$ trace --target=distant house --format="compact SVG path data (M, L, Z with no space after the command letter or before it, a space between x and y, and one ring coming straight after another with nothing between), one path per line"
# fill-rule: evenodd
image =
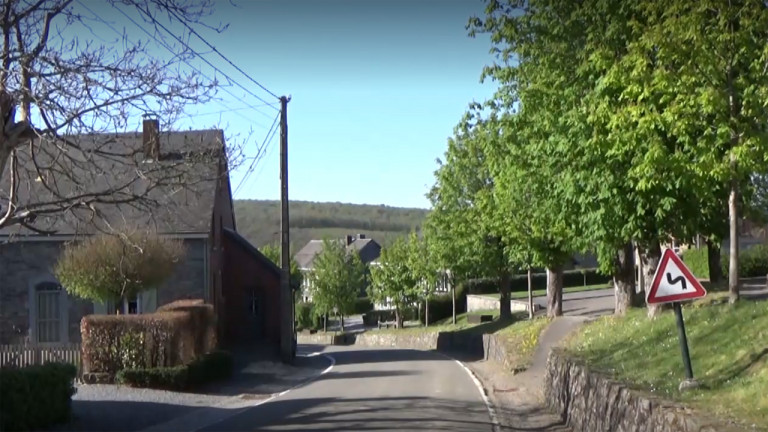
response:
M35 225L55 233L44 235L22 226L13 226L0 230L0 344L78 342L80 338L80 320L84 315L121 313L128 314L153 312L158 306L180 299L201 298L214 305L218 318L219 340L226 345L263 341L279 344L278 269L237 232L223 134L222 130L205 130L178 132L160 132L157 120L144 120L142 133L98 134L65 137L84 149L107 145L123 154L95 160L93 182L69 183L66 177L56 179L59 194L85 194L99 182L121 184L125 179L136 178L136 171L148 166L161 167L160 172L171 169L170 164L180 167L178 183L171 185L160 184L151 194L152 206L127 203L96 204L101 217L95 218L73 211L49 216L42 214L35 220ZM146 228L158 234L183 240L186 251L185 258L166 283L121 303L95 303L70 296L55 278L53 270L65 243L121 226ZM20 179L25 184L32 185L25 193L33 194L46 193L33 179ZM144 188L156 179L140 177L129 187ZM0 196L8 197L8 179L0 179ZM128 158L121 163L114 162L121 157Z
M294 257L299 267L305 275L302 286L303 296L306 301L310 299L309 291L311 284L310 277L305 277L314 270L314 262L317 256L323 251L323 240L310 240ZM358 253L362 262L367 265L378 259L381 253L381 246L374 240L363 234L356 235L346 235L345 238L335 240L333 241L343 242L348 252L354 251ZM361 295L365 295L365 287L361 287Z

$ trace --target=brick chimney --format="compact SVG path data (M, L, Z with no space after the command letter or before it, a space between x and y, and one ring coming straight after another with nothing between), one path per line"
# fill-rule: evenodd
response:
M361 233L357 234L357 239L366 239L366 235L364 234Z
M156 119L143 119L143 150L145 159L156 160L159 158L160 149L159 142L159 121Z

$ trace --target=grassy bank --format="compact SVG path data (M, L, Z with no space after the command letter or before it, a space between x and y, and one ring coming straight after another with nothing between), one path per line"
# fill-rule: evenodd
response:
M580 286L564 288L564 293L572 293L605 289L611 288L610 284L596 284L594 285ZM510 293L510 298L516 300L523 299L527 299L528 295L527 290L522 292L514 292ZM533 290L533 297L546 296L546 289L541 289L539 290ZM490 294L481 294L484 296L499 299L499 293L492 293Z
M567 342L568 351L586 360L591 367L609 374L638 388L651 391L667 398L684 402L705 412L757 425L768 431L768 302L742 302L734 306L712 302L719 296L711 296L707 301L684 307L684 314L694 375L702 385L700 389L682 393L678 391L678 386L684 375L674 314L668 312L654 320L648 320L644 309L633 310L625 317L605 317L585 326Z

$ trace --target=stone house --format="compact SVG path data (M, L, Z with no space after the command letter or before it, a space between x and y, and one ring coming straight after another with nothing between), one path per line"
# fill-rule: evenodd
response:
M86 193L100 184L119 184L127 178L126 188L148 188L150 184L156 187L148 195L152 205L120 202L119 190L106 202L93 204L90 209L37 216L34 227L17 225L0 229L0 344L80 342L80 319L87 314L150 313L159 306L178 299L201 298L214 305L218 318L219 340L226 345L256 342L279 344L279 271L269 260L237 233L224 137L222 130L204 130L177 132L160 132L158 120L144 120L142 132L105 135L98 134L68 137L84 149L99 145L128 151L114 158L133 158L129 164L100 159L81 177L87 180L78 184L57 179L55 193L70 194ZM181 239L187 252L171 278L163 284L121 304L92 302L70 296L55 278L53 269L64 246L68 243L98 232L120 231L120 227L147 228L161 235ZM172 171L177 181L165 183L134 174L144 166L154 166L159 173ZM31 186L27 194L42 194L47 192L35 187L35 179L26 179ZM0 183L0 198L8 197L8 179ZM138 153L138 164L133 163Z

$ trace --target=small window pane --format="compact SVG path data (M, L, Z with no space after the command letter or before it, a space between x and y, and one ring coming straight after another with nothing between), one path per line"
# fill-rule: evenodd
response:
M61 316L61 286L53 282L43 282L35 286L37 305L37 338L39 342L60 342Z

